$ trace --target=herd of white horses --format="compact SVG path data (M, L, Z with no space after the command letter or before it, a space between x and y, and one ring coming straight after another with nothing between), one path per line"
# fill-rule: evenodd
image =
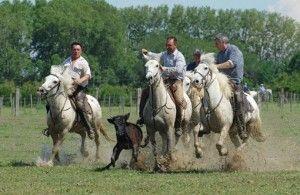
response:
M183 132L181 136L184 143L189 143L191 133L194 139L195 157L201 158L204 154L199 135L200 131L212 132L220 134L216 147L220 156L224 156L228 154L228 150L225 144L225 140L228 135L237 150L242 150L249 139L240 140L234 120L234 114L231 106L230 99L233 95L228 78L223 74L219 72L214 64L214 58L212 54L204 54L201 58L201 62L193 72L187 72L184 81L184 97L187 103L187 108L184 110L182 128ZM53 140L53 144L52 153L49 159L39 164L41 166L53 166L53 162L55 158L59 160L58 152L66 134L69 132L77 132L81 137L81 152L84 157L88 156L88 152L85 144L86 132L83 127L78 121L75 109L68 96L74 92L75 88L72 78L66 72L63 66L58 65L51 67L51 74L45 78L45 81L39 89L39 93L45 98L50 106L51 112L48 113L47 122L49 129L49 133ZM156 133L158 132L161 137L162 147L160 154L163 156L167 156L170 161L176 161L175 153L175 147L180 137L175 134L174 126L176 115L176 107L162 79L160 65L157 60L150 60L145 63L146 71L146 79L148 80L150 88L150 94L143 112L145 121L147 135L144 142L151 142L156 167L158 163L157 160ZM245 118L246 130L249 136L260 142L265 140L261 128L261 120L258 105L251 95L246 94L246 99L251 105L253 109L245 114ZM100 104L94 97L88 95L88 101L92 109L89 119L95 130L96 158L100 157L99 145L100 133L102 133L107 140L111 140L105 131L102 125L102 116Z

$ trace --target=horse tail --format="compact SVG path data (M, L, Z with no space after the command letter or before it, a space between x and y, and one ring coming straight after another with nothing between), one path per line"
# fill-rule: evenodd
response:
M263 134L261 130L261 121L260 117L259 117L255 119L250 121L249 122L247 125L247 129L249 129L250 136L258 142L263 142L267 139L266 138Z
M103 135L107 141L115 142L117 141L109 137L106 131L102 122L99 122L99 130Z

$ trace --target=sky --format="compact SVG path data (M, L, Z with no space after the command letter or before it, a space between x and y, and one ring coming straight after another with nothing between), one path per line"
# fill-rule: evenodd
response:
M158 6L163 4L172 7L177 4L188 6L197 6L195 7L208 6L217 9L250 9L254 8L261 11L264 10L271 12L278 12L282 14L293 18L300 23L300 0L105 0L110 4L116 7L120 8L132 6L145 5L154 6Z

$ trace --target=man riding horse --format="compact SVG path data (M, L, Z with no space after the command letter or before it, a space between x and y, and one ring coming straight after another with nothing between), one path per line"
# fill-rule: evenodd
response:
M94 131L88 119L88 104L86 95L84 91L86 88L91 77L91 71L88 63L85 58L81 57L83 47L81 43L77 42L73 42L71 45L71 56L66 59L63 63L63 65L68 74L70 74L73 78L76 89L71 97L74 102L75 103L77 112L79 115L90 139L94 139ZM50 110L48 103L46 106L47 112ZM49 134L48 129L46 129L45 134L47 135Z
M149 60L150 59L156 59L165 65L161 67L162 71L162 76L166 84L169 85L175 101L176 107L176 112L175 129L176 135L180 136L182 134L181 127L182 122L183 118L183 110L186 108L187 104L184 98L183 91L183 81L185 74L186 63L183 54L177 50L177 39L173 36L169 36L166 41L166 51L159 53L148 52L146 49L142 49L142 54L143 52L145 58ZM139 113L140 117L136 123L141 125L144 123L143 112L147 99L149 95L149 87L148 87L142 91Z
M222 34L215 35L215 45L219 52L216 58L216 63L218 70L228 76L231 81L233 87L234 93L235 105L233 105L236 120L238 129L239 135L242 140L246 139L248 136L244 122L243 90L242 89L241 82L243 78L243 71L244 61L242 53L236 45L230 44L227 36Z

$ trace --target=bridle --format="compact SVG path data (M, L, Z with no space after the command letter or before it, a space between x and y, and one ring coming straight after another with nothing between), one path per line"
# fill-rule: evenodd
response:
M57 84L52 87L48 92L45 87L42 86L42 88L46 91L47 91L46 95L45 93L46 99L49 98L53 97L60 94L61 93L57 94L61 83L59 77L58 76L54 74L49 74L57 78L59 79L57 80L59 80ZM55 89L56 87L56 92L53 94L49 96L48 97L49 92L50 92Z
M209 71L204 75L197 71L198 70L193 71L196 73L194 74L198 74L202 77L201 82L200 84L204 86L204 89L208 96L208 99L210 99L210 95L209 94L208 89L216 79L216 75L213 79L213 75L211 69L209 69ZM216 106L214 108L210 108L209 103L208 105L205 109L205 105L204 98L202 98L202 106L203 106L206 117L208 123L207 123L210 127L209 122L209 120L210 114L216 110L216 108L218 108L222 100L224 95L223 96L223 92L222 95ZM208 81L207 82L207 77L210 76L210 80Z

